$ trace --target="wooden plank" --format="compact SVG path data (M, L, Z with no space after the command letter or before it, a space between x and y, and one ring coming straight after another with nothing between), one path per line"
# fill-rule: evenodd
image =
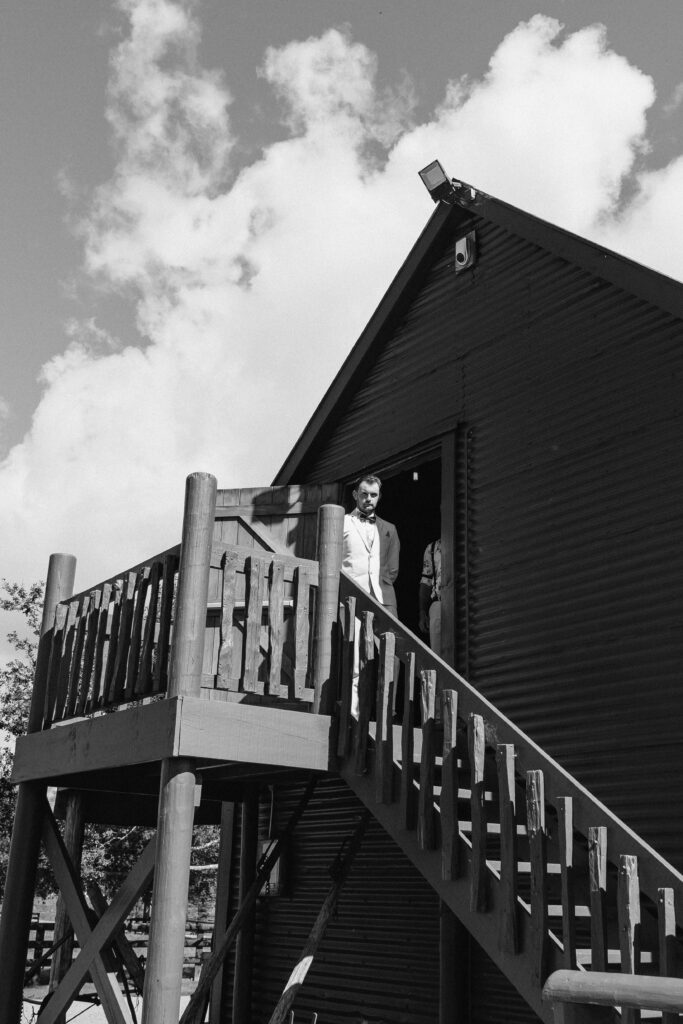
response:
M68 605L67 615L64 632L62 652L59 665L59 673L57 681L57 692L54 717L55 721L63 720L67 714L67 702L69 698L69 686L72 675L71 669L73 658L77 622L79 615L79 602L75 600Z
M287 685L283 685L281 680L282 670L282 659L285 634L284 607L284 564L280 559L274 558L271 567L269 583L268 622L268 693L274 696L288 697L289 689Z
M620 942L621 966L621 974L636 974L640 963L640 927L641 923L640 894L638 879L638 858L631 855L622 855L619 859L619 867L617 893L617 906ZM622 1021L626 1024L640 1024L640 1011L635 1008L622 1007Z
M239 690L240 674L235 654L234 631L233 619L235 603L237 555L233 552L225 551L222 560L222 571L223 575L221 597L220 645L218 659L218 686L223 689Z
M675 909L675 898L673 889L668 887L661 887L658 892L657 908L658 912L658 948L659 972L661 977L676 975L677 955L676 924ZM662 1024L676 1024L679 1016L665 1011L662 1016Z
M345 758L348 754L352 720L351 713L355 634L356 625L355 610L355 597L348 597L344 603L340 604L341 636L342 653L341 662L340 683L341 693L337 755L341 758Z
M46 802L43 829L43 840L62 896L66 904L69 917L79 942L81 950L41 1013L41 1024L56 1024L76 996L85 977L89 973L94 983L108 1021L112 1024L130 1024L131 1020L128 1008L119 989L115 974L110 974L102 963L101 951L110 934L106 926L100 927L103 921L92 931L90 927L87 909L78 878L69 858L49 807ZM138 890L126 911L130 909L138 895ZM153 869L153 856L149 869Z
M441 692L441 715L443 730L442 764L440 805L442 838L441 845L441 873L444 880L456 879L460 872L459 849L458 775L457 754L457 691L447 688Z
M576 969L576 944L575 881L573 818L573 798L565 797L558 800L558 839L560 850L562 917L562 931L564 951L564 962L567 969Z
M64 641L64 634L68 612L68 604L61 603L56 606L49 660L45 696L45 710L43 718L43 728L47 729L54 719L57 702L59 677Z
M77 616L74 631L74 640L68 684L68 690L65 703L65 717L70 717L75 714L78 702L81 677L84 641L91 595L85 595L77 602Z
M162 592L158 635L156 649L156 658L154 670L154 680L153 693L163 693L168 687L168 668L170 651L169 647L175 591L175 579L178 566L178 557L171 554L165 557L163 561L163 569Z
M591 826L588 831L589 886L591 923L591 970L596 971L607 971L607 944L606 897L607 869L607 829L603 826Z
M78 716L84 714L90 702L90 692L93 680L92 678L98 630L100 607L102 595L100 590L95 590L89 596L87 614L87 619L82 668L80 684L75 712Z
M103 674L105 663L105 655L110 605L112 596L112 585L107 583L102 586L100 605L97 622L97 635L95 649L95 657L91 693L87 707L87 712L91 712L102 705Z
M485 724L482 716L474 714L468 718L468 752L470 764L471 814L472 831L471 836L472 849L471 860L470 907L472 911L485 911L488 906L488 875L486 863L486 845L487 823L485 801L485 784L484 780L485 758Z
M132 700L136 693L142 655L142 647L143 625L150 583L151 567L146 566L139 570L136 577L133 601L133 612L128 655L125 678L125 690L124 695L126 700Z
M529 844L530 870L530 895L532 938L531 952L532 960L532 969L540 987L547 975L549 937L548 928L547 867L544 781L543 771L538 770L527 771L526 784L527 832Z
M251 557L245 566L245 574L248 580L243 661L243 670L242 687L245 692L264 693L264 681L257 679L261 660L261 634L267 563L263 558Z
M150 599L145 622L138 681L136 687L136 694L141 696L151 693L153 689L153 671L154 645L158 614L161 584L161 563L155 560L150 567L149 587Z
M310 629L309 609L310 605L310 577L304 566L300 565L297 569L295 583L294 602L294 697L299 700L307 696L305 692L307 679Z
M415 709L415 656L414 652L408 652L404 662L404 702L401 735L401 784L400 799L402 828L412 831L416 829L417 819L417 794L414 782L414 731Z
M436 821L434 802L434 777L436 750L436 673L428 670L421 673L422 746L422 753L420 765L420 784L418 801L417 830L418 842L422 850L434 850L437 844Z
M120 615L116 651L116 655L110 689L108 703L118 703L124 700L126 695L126 677L133 619L134 603L137 575L129 572L123 580L120 609Z
M250 911L246 916L236 942L233 975L233 1000L231 1020L236 1024L249 1024L251 1017L250 1013L254 956L254 938L256 919L255 912L256 908L253 904ZM257 875L257 860L259 809L259 791L257 786L248 785L241 804L240 848L239 865L238 898L240 906L244 903Z
M220 938L226 930L231 916L233 869L233 847L235 828L235 802L222 802L221 812L220 833L214 914L214 927L212 941L212 950L216 949ZM221 1024L223 997L223 979L224 969L221 963L211 988L209 1020L210 1024Z
M393 803L393 702L395 635L389 631L380 637L380 649L378 687L375 770L376 790L376 798L378 802Z
M109 706L113 700L115 669L119 636L119 630L121 615L121 606L123 581L117 580L113 585L110 599L109 636L105 669L102 684L101 707Z
M496 759L498 782L500 825L500 851L501 867L500 871L502 912L500 916L500 950L513 955L519 951L518 934L518 867L517 844L515 770L515 747L510 744L499 744L496 748Z
M267 504L263 501L251 504L242 503L231 506L221 506L216 508L216 519L222 521L227 519L247 517L256 519L276 515L285 517L316 515L320 502L296 500L291 506L274 496L273 504ZM282 497L290 488L274 488Z
M361 619L359 650L358 703L358 717L354 725L352 754L356 773L365 774L368 768L367 757L369 725L375 687L374 672L375 653L373 627L373 616L371 612L364 612Z

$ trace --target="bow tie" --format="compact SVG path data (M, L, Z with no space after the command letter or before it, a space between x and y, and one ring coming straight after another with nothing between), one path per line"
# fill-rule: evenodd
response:
M367 522L373 524L376 522L376 514L371 514L367 515L360 513L359 517L361 522Z

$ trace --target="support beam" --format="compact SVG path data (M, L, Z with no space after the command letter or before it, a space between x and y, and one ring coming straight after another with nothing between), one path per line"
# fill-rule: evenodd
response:
M3 982L0 986L0 1020L9 1024L18 1024L22 1012L23 978L27 955L46 786L39 782L28 782L19 786L10 849L0 927L0 962L2 966ZM49 560L34 684L27 731L34 732L41 729L53 622L57 604L73 594L76 559L70 554L52 554Z
M219 938L227 930L230 910L230 900L232 877L233 849L235 817L235 802L225 802L222 806L220 842L218 862L214 923L213 950L217 949ZM221 1024L224 1006L227 1019L228 1008L225 997L223 981L224 977L223 964L221 964L211 988L209 1024Z
M439 909L439 945L440 967L439 1004L439 1024L464 1024L470 1020L469 1003L470 941L469 932L444 902L440 900Z
M57 902L55 916L54 942L60 944L52 959L50 974L49 992L54 992L71 965L74 945L73 934L64 898L60 891ZM63 839L66 850L70 857L76 872L80 873L84 833L83 803L82 794L72 789L67 796L65 822ZM63 1015L60 1024L66 1019Z
M313 713L330 714L335 702L337 683L334 662L337 646L339 582L342 561L344 510L341 505L323 504L318 511L316 559L319 563L319 581L314 632L313 679L314 696Z
M152 911L145 979L142 1024L168 1024L179 1019L181 986L194 809L195 785L194 762L188 759L166 758L162 765L157 836L157 852L152 903Z
M251 1024L251 979L253 956L253 943L255 916L255 908L252 904L237 940L235 957L232 1024ZM244 902L256 876L256 860L258 833L259 794L257 788L252 787L246 796L242 805L239 890L239 904Z

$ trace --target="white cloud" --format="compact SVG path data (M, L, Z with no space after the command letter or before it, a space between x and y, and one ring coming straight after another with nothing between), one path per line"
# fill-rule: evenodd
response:
M119 0L130 21L129 35L112 54L108 114L117 156L112 178L96 191L81 225L85 271L103 287L119 290L134 304L140 336L134 344L114 343L95 318L67 330L65 351L44 367L44 391L28 434L0 466L0 515L4 524L0 575L28 579L42 577L50 550L72 550L79 558L78 585L86 585L178 540L185 474L210 469L225 487L267 483L293 443L431 211L416 171L438 155L453 175L580 233L594 235L643 259L638 236L648 231L647 260L683 278L683 251L660 245L680 203L680 162L656 174L640 174L637 201L616 216L621 189L646 150L646 114L655 97L651 79L611 50L598 26L564 37L557 22L539 15L503 39L482 81L451 83L429 124L412 124L413 99L409 82L381 94L375 87L376 59L368 49L339 30L266 52L262 74L281 98L290 137L266 147L260 159L240 167L229 117L231 97L221 76L198 66L199 27L190 6L167 0Z

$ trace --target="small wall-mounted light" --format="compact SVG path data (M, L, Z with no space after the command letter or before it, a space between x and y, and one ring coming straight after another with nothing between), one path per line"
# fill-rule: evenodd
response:
M435 203L446 199L452 195L454 190L452 181L448 177L441 164L438 160L435 160L420 171L419 175Z

